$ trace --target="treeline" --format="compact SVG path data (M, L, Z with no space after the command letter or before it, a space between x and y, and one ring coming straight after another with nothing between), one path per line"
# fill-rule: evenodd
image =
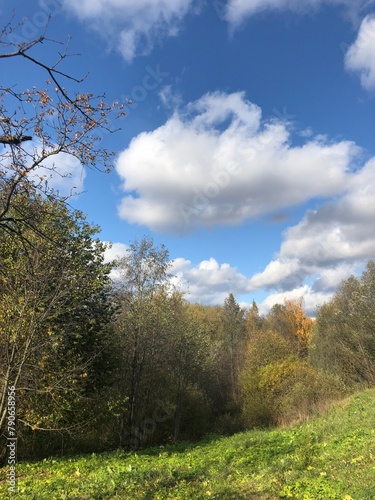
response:
M172 285L168 250L147 238L132 242L126 257L112 264L104 264L105 245L95 237L99 229L87 223L82 213L69 211L64 203L29 194L17 194L9 211L9 223L0 235L0 400L1 456L6 457L8 389L15 386L19 458L33 458L59 453L106 450L122 447L134 450L144 446L182 440L197 440L207 433L231 433L249 428L283 424L306 418L327 403L361 387L375 384L375 263L370 261L362 276L344 281L330 302L320 308L315 321L304 314L302 299L275 305L265 317L260 316L256 303L243 310L230 293L223 305L214 307L188 303ZM109 277L114 265L118 270L119 278L114 285Z

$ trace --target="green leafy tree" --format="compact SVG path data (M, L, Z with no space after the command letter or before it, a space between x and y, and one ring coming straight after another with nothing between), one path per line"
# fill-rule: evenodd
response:
M375 262L370 261L362 275L358 278L352 276L341 284L333 298L319 309L310 349L310 359L313 365L317 367L339 376L349 385L356 384L374 385L375 379Z
M242 397L242 413L245 426L249 428L254 427L262 427L306 419L315 411L320 409L331 400L340 397L344 394L343 386L337 378L313 367L306 361L293 352L294 343L278 334L270 331L263 331L249 341L246 365L240 376L240 382Z
M109 302L110 266L103 263L105 245L93 236L99 229L87 223L81 212L70 213L64 204L56 200L51 202L38 195L29 196L25 194L14 197L10 215L20 210L33 218L33 229L29 228L26 222L21 229L26 238L21 245L17 234L4 231L0 232L0 425L3 433L6 420L6 395L8 386L15 386L17 394L17 417L20 431L27 435L27 430L73 430L86 420L83 410L83 401L95 399L94 389L100 377L95 369L100 365L101 329L110 317L111 309Z
M116 383L117 399L124 402L119 423L120 445L134 449L149 444L166 441L200 437L208 427L211 412L210 393L213 378L210 336L202 325L202 317L196 314L196 307L187 303L180 292L176 292L171 285L169 271L170 264L168 253L164 246L157 247L151 238L144 238L131 244L127 255L120 263L122 277L117 296L120 311L111 326L110 337L115 345L117 373ZM161 413L164 418L153 417Z
M164 339L166 332L163 328L163 311L157 298L163 295L169 288L169 276L168 272L170 265L168 252L163 245L159 247L155 246L153 239L145 237L141 240L136 240L130 245L126 256L118 262L121 275L117 297L120 312L112 326L114 336L118 351L118 394L120 399L127 398L127 403L123 409L120 421L120 444L125 446L132 437L133 430L145 415L144 409L148 406L147 401L152 391L153 386L147 383L155 374L155 367L159 360L162 347L168 342Z
M223 328L222 357L221 361L223 380L226 387L226 398L228 408L237 408L238 402L238 376L242 366L244 357L243 354L246 342L245 333L244 312L236 301L232 293L230 293L224 302L224 306L222 310L223 318Z
M280 304L276 303L271 309L267 315L265 319L265 329L272 331L278 334L287 339L293 339L293 325L290 321L287 308L285 304Z
M188 304L188 313L191 319L190 323L194 325L195 335L205 344L205 352L204 350L206 368L204 377L202 378L201 385L204 385L205 392L210 402L212 419L214 422L221 418L227 412L228 400L228 382L227 377L228 373L227 368L223 364L223 345L224 333L223 310L222 306L210 306L199 304Z
M308 353L308 349L314 322L310 317L306 316L303 307L303 297L293 300L285 300L284 304L286 309L286 313L290 326L290 331L292 332L293 338L297 346L297 352L299 357L306 358Z
M251 337L259 333L262 328L264 323L264 319L260 316L258 306L254 300L251 306L245 313L245 328L247 337Z
M301 358L306 358L308 353L308 348L313 325L313 320L305 315L303 308L303 297L295 300L285 300L283 304L275 304L271 309L264 321L264 328L277 333L289 341L293 352Z
M174 424L173 435L174 440L178 440L181 436L186 439L196 439L202 436L208 430L211 413L210 388L213 374L210 353L210 341L200 328L199 319L192 314L193 308L185 301L180 293L176 293L169 298L169 341L165 348L168 353L166 364L169 368L168 372L169 376L166 386L168 392L164 396L166 400L171 396L174 410L173 419Z

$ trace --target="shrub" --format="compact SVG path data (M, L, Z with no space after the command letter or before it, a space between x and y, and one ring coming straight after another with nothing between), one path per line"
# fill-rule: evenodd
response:
M295 356L290 356L277 362L269 364L254 371L244 372L242 379L242 390L243 398L242 413L246 427L252 427L288 424L292 422L305 420L322 408L329 402L344 395L344 386L337 377L316 370L305 361L301 361Z

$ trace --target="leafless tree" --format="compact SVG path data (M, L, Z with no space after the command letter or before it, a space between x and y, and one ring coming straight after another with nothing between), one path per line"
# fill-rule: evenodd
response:
M131 102L119 103L107 103L104 96L67 90L65 84L75 89L83 84L85 77L77 78L62 69L65 62L69 56L69 38L65 45L46 37L47 25L40 36L30 41L16 43L11 35L15 33L20 26L11 21L5 25L0 33L0 59L17 59L17 63L25 65L26 72L28 65L39 68L46 76L45 86L39 89L31 81L29 88L20 90L16 82L3 83L0 87L0 227L6 231L17 232L22 214L10 216L10 209L14 195L20 192L35 190L42 192L47 196L58 198L59 194L53 190L49 181L52 175L58 175L58 155L64 153L78 159L82 168L89 167L106 172L110 171L113 153L108 152L101 144L103 133L118 130L115 122L126 113L124 108ZM50 64L40 59L40 48L47 44L57 44L63 47L63 51L57 50L56 61Z

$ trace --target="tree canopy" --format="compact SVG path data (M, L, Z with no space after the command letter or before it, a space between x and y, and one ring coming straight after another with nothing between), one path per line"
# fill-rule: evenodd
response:
M104 263L104 251L106 246L94 236L99 229L87 223L82 213L69 211L63 202L56 200L52 202L37 194L33 198L21 193L14 197L10 213L11 217L19 209L27 216L32 216L37 231L31 230L25 222L21 230L29 244L21 245L17 235L2 231L0 235L0 423L3 432L6 421L6 387L15 386L18 395L17 418L24 428L37 429L67 429L83 423L84 417L75 415L73 407L79 407L87 394L86 379L93 383L93 378L88 376L93 369L100 353L102 326L109 321L112 307L109 301L111 266Z

